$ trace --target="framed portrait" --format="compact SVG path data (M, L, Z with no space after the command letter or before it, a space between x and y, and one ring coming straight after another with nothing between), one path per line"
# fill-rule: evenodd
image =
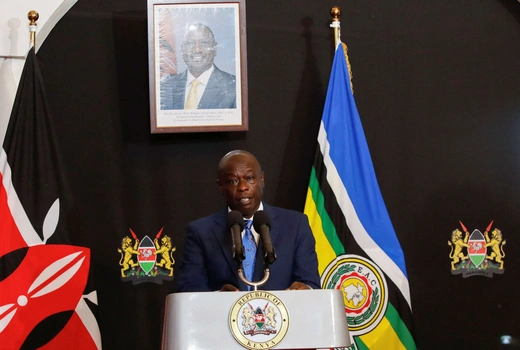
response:
M148 34L150 109L151 133L217 132L226 131L247 131L248 126L247 70L245 0L224 0L216 1L194 0L148 0Z

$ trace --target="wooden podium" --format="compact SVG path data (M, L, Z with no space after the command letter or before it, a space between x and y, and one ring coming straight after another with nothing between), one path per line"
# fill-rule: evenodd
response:
M162 345L163 350L200 350L287 349L345 348L351 345L344 307L343 296L340 290L306 290L304 291L270 291L224 292L176 293L167 296L166 301Z

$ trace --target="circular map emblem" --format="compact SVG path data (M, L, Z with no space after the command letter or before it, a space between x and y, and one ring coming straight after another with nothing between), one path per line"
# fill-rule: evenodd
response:
M360 256L344 254L339 256L328 265L321 277L321 284L323 289L339 289L342 291L349 330L353 335L361 335L370 331L376 327L384 316L388 304L387 284L382 271L372 262Z
M235 302L231 309L229 317L229 323L231 332L236 340L244 347L248 349L267 349L278 345L286 335L289 324L289 317L287 309L281 300L271 293L263 291L256 291L245 294Z

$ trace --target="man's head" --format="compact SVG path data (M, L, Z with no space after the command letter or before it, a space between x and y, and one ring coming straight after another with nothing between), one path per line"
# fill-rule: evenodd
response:
M244 217L248 218L252 217L259 207L263 197L264 179L264 174L258 161L251 153L241 150L235 150L228 153L220 160L218 168L218 182L221 194L224 196L228 205L231 209L240 211Z
M183 38L183 41L181 47L183 59L187 65L190 72L194 77L197 77L212 66L215 57L217 53L216 47L217 43L211 30L205 25L199 23L190 25Z

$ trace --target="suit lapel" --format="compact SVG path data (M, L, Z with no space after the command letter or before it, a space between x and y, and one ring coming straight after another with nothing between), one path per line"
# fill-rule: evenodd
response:
M271 241L276 253L276 242L279 236L279 229L280 225L278 223L278 212L274 208L263 203L264 210L268 215L271 220L271 226L270 233ZM255 271L254 276L255 281L258 281L264 277L264 261L263 244L260 238L258 246L256 257Z
M276 252L276 245L278 238L281 234L280 229L281 225L279 221L278 212L274 207L270 206L269 206L264 203L264 209L269 216L271 220L271 222L270 235L273 246Z
M199 104L199 108L208 108L208 106L214 105L213 102L216 98L219 93L222 86L221 82L222 76L219 69L215 66L213 71L208 81L208 84L206 88Z

